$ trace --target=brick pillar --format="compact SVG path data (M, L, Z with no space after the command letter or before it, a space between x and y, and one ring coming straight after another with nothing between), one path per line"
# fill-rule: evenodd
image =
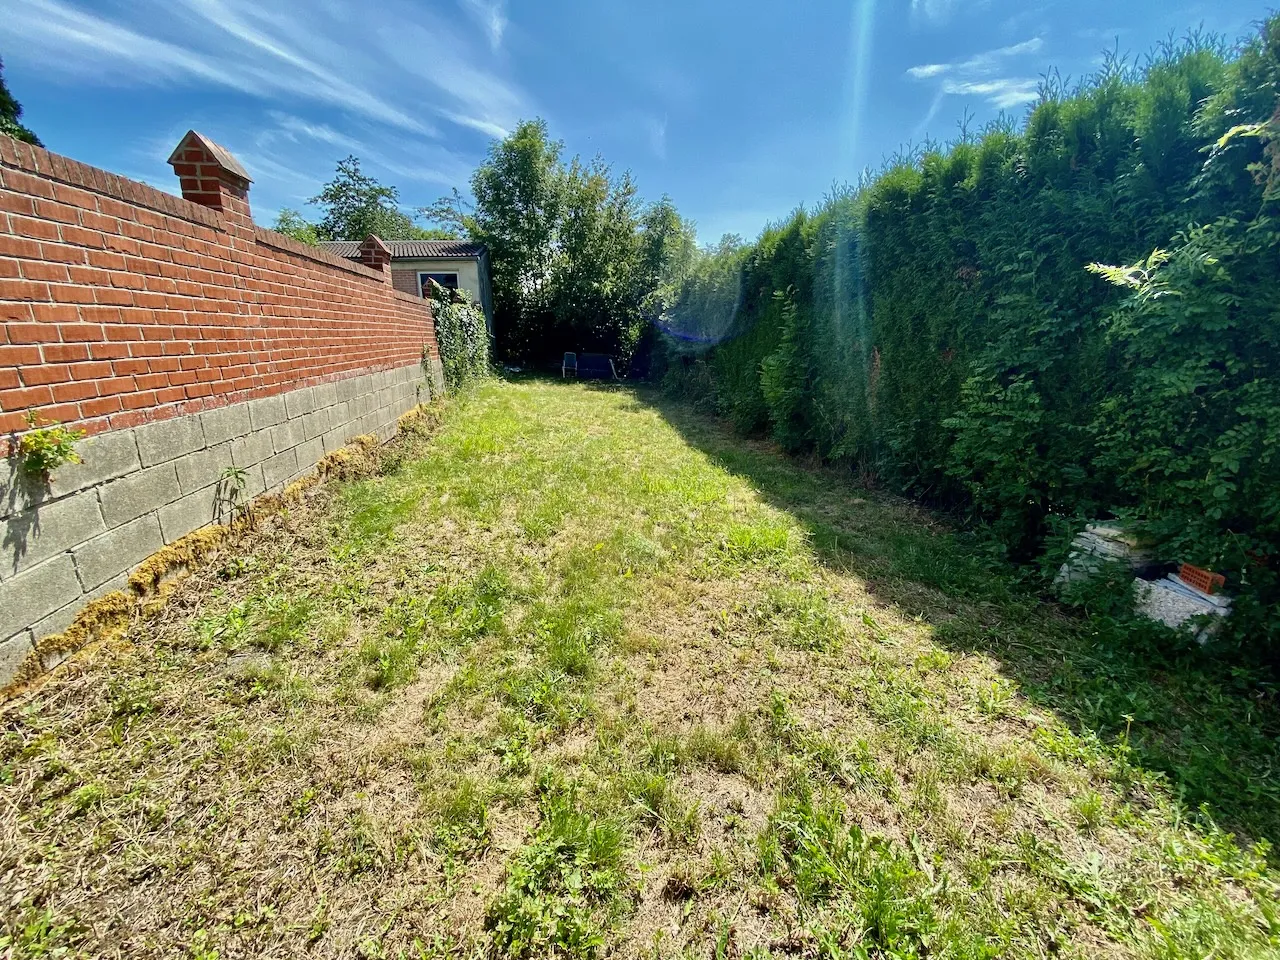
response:
M358 250L359 262L383 273L385 281L390 284L392 280L390 269L391 255L390 250L382 240L375 235L370 234L363 242Z
M191 130L182 139L168 160L180 180L183 198L222 211L230 232L252 234L253 225L248 196L251 179L237 160L222 146Z

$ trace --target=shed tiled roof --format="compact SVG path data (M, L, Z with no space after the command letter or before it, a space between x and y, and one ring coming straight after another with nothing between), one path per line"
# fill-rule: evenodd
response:
M464 240L388 240L384 242L391 252L392 259L468 259L477 257L483 253L484 249L483 245ZM321 248L338 256L350 259L358 259L362 241L343 240L321 242Z

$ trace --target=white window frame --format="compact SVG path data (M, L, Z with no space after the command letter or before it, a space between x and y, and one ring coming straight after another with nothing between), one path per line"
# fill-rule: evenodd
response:
M435 276L443 276L452 275L455 279L455 285L454 289L461 289L460 282L460 274L458 271L436 270L417 271L418 288L421 296L425 296L425 282L424 278Z

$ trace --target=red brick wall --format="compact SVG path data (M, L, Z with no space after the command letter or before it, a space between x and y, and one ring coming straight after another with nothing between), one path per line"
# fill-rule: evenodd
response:
M419 296L419 289L416 269L401 269L392 267L393 286L397 290L411 296Z
M27 410L51 421L79 424L90 432L121 428L385 368L403 367L420 360L424 346L436 357L434 326L427 302L393 289L387 264L375 269L338 258L251 224L246 181L226 172L220 181L215 160L185 138L172 160L191 202L0 135L0 435L24 429Z

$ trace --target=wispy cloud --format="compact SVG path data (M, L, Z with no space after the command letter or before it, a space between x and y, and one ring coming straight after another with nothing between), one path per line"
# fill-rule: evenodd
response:
M996 107L1007 109L1035 101L1038 96L1038 83L1035 79L1015 78L987 81L945 81L941 91L946 94L981 96Z
M229 89L274 103L306 102L320 104L375 123L425 137L437 135L432 116L492 135L500 134L524 106L525 96L485 64L481 55L449 31L447 23L430 22L413 7L387 2L376 19L354 6L281 0L265 5L246 0L138 0L107 15L101 7L61 0L27 0L6 11L6 33L23 43L18 54L60 77L72 73L119 85L178 83L196 87ZM489 44L499 44L506 22L501 3L473 0L483 6ZM411 23L409 30L387 30L386 23Z
M505 134L520 117L536 112L497 54L507 33L506 0L455 0L467 14L461 17L454 6L424 10L417 0L381 0L376 18L361 7L332 0L77 0L2 1L6 58L46 75L50 81L125 87L153 86L172 93L175 108L130 149L130 162L163 170L163 161L186 128L196 124L232 150L254 177L255 209L266 219L280 206L303 207L332 175L337 158L354 153L376 177L404 188L407 202L424 202L448 187L464 187L478 161L483 139ZM171 191L177 185L158 173L141 177ZM202 93L198 115L188 115L193 92Z
M501 48L503 39L508 23L505 0L461 0L463 9L472 17L487 35L491 48L495 52Z
M114 22L57 0L30 0L9 12L7 27L11 35L29 43L23 54L60 73L87 74L102 81L124 84L175 82L199 86L226 88L266 99L293 97L317 101L410 131L425 132L423 123L370 90L329 70L253 26L224 3L178 0L185 17L174 17L169 6L167 22L196 24L189 42L155 36L141 29L141 23L155 22L141 2L132 8L139 24Z
M912 133L913 139L920 139L928 134L928 129L939 113L946 96L944 90L940 89L934 97L926 114L917 124Z
M397 82L427 90L434 89L440 115L449 121L494 137L504 136L527 109L526 97L523 92L495 73L478 65L465 43L448 24L433 22L429 28L415 24L382 29L381 46L401 77Z
M955 0L911 0L911 11L914 19L939 20L949 17L956 4Z
M937 114L941 106L941 98L946 95L980 96L999 109L1013 108L1033 101L1038 97L1038 84L1035 79L1024 76L1001 76L1013 61L1041 51L1045 44L1042 37L1034 37L1019 43L982 52L962 60L913 66L907 70L908 76L917 81L940 80L928 115L921 123L926 126Z
M268 113L277 123L276 129L263 134L265 139L272 139L272 134L281 133L296 141L300 136L354 151L361 149L362 145L360 141L339 132L326 124L311 123L301 118L273 110Z
M1020 43L984 52L964 60L951 63L937 63L914 66L908 69L907 74L916 79L924 79L949 74L975 75L992 73L1000 68L1002 61L1023 55L1037 52L1043 48L1043 38L1035 37Z
M315 123L299 117L271 110L274 126L258 132L255 139L256 149L252 162L263 162L272 177L280 182L306 182L306 196L314 195L321 175L331 172L329 165L343 152L355 154L368 164L392 175L398 183L410 181L448 186L465 184L475 163L436 142L406 141L400 137L379 137L375 131L369 131L361 138L346 135L323 123ZM334 154L324 153L321 163L312 163L313 173L303 176L295 169L285 169L276 158L283 153L298 155L298 150L281 151L280 140L296 144L310 141L339 148ZM312 158L316 152L305 145L302 154ZM247 167L251 166L251 159L242 158Z

